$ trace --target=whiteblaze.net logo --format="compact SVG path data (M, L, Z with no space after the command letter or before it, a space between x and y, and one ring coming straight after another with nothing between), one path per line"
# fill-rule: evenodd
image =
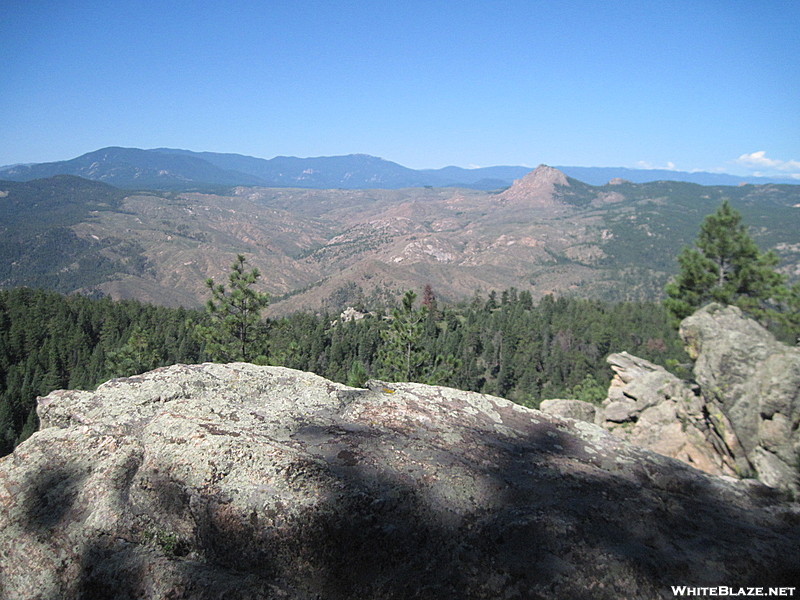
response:
M671 586L673 595L684 597L781 597L795 597L795 587L743 587L721 586L706 587L684 586Z

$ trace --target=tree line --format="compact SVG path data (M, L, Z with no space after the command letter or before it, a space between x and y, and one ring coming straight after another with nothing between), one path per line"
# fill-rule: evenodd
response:
M258 300L246 310L241 305L229 314L221 294L216 298L214 310L173 309L134 302L60 295L49 291L20 288L0 292L0 453L5 454L37 429L36 398L56 389L92 389L108 379L136 374L164 365L210 361L247 360L310 371L343 383L360 386L369 378L418 381L501 395L533 407L545 397L576 396L597 400L603 396L611 374L604 362L607 353L626 350L658 362L683 359L677 337L662 306L654 303L610 304L601 301L547 297L535 304L529 292L512 290L475 297L467 304L438 307L432 289L418 302L411 291L393 311L368 313L360 319L344 323L337 315L300 313L268 321L258 318ZM251 319L252 328L238 329L231 314ZM247 336L244 347L236 336L237 330ZM228 329L230 336L220 335L220 327ZM236 299L237 291L227 290L227 295Z
M709 300L737 305L793 342L800 333L800 285L788 286L784 277L773 270L778 260L772 253L761 253L750 239L738 213L725 203L704 221L696 244L679 255L680 272L667 287L665 303L634 302L612 303L596 300L547 296L535 303L530 292L508 289L453 306L438 306L434 290L426 285L419 300L415 291L408 291L394 309L369 311L366 306L352 321L329 314L300 313L268 321L261 318L270 297L252 289L261 273L247 268L245 256L237 256L226 284L206 281L211 296L205 311L167 308L126 301L93 299L25 288L0 291L0 454L5 454L37 429L36 398L58 388L90 389L111 378L131 375L169 364L242 360L314 372L335 381L361 387L369 378L429 383L502 396L533 408L544 398L568 397L597 402L605 397L611 374L604 360L609 353L624 351L679 370L687 360L674 325Z

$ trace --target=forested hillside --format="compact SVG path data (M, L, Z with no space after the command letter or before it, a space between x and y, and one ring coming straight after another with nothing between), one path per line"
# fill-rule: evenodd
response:
M200 349L193 335L193 323L200 313L151 306L131 301L94 300L79 296L64 296L51 292L20 288L0 293L0 453L5 454L36 429L35 398L55 389L91 389L108 378L130 374L194 357L200 357Z
M546 297L536 304L529 293L512 290L476 297L468 304L438 307L430 294L424 297L425 307L415 303L410 313L378 311L345 323L336 315L300 313L268 322L258 343L263 361L316 373L337 381L358 385L370 377L393 379L396 375L397 344L392 332L395 319L417 320L412 341L414 354L424 362L412 374L412 379L500 395L534 407L541 399L568 395L591 400L602 398L611 375L604 358L610 353L624 350L660 363L684 360L678 339L661 305L650 303L606 303L601 301ZM96 300L24 288L0 292L0 453L5 454L36 429L35 398L58 388L90 389L111 377L126 376L173 363L193 363L211 359L196 326L208 318L202 311L164 308L131 301Z
M121 274L140 275L146 271L147 260L142 253L144 249L138 241L115 238L101 239L96 236L79 236L72 227L80 223L91 222L104 213L119 213L126 194L109 185L68 175L60 175L51 178L22 183L4 181L0 194L0 287L26 286L47 288L62 292L71 292L78 288L89 288Z

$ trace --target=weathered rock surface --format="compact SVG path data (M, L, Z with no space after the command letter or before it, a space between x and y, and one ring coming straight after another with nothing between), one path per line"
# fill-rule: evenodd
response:
M738 476L747 471L748 463L729 420L716 402L703 398L698 389L668 372L662 367L624 352L610 355L607 360L616 374L609 389L609 394L598 414L595 422L629 442L682 461L710 474Z
M0 597L12 599L130 598L211 599L324 599L672 598L671 585L794 585L800 580L800 509L777 491L757 483L708 476L679 462L627 444L592 424L555 418L490 396L416 384L371 383L368 390L354 389L290 369L233 363L170 367L127 379L109 381L95 392L59 391L39 401L42 429L0 462Z
M540 409L550 414L594 422L625 440L669 457L676 458L711 474L740 476L754 474L764 483L800 495L800 349L781 344L766 329L744 316L738 308L710 304L682 322L681 333L694 364L695 385L682 381L659 366L624 352L610 355L608 361L615 372L607 398L600 407L575 400L544 401Z
M587 402L573 399L548 399L541 402L539 409L543 412L565 418L575 419L590 422L595 422L597 407Z
M770 485L789 488L800 492L800 368L800 349L780 343L765 329L753 320L745 318L738 308L711 304L684 320L681 326L681 334L690 355L695 359L694 375L707 400L717 402L730 420L752 466L760 480Z

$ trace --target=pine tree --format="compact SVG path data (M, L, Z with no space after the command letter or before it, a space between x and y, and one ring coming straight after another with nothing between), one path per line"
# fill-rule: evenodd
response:
M783 293L783 276L773 270L779 261L775 252L762 253L749 235L739 212L732 208L726 199L715 214L707 216L702 225L694 247L684 249L678 257L681 272L665 287L668 297L665 301L665 306L676 319L681 320L705 304L713 301L738 306L755 317L763 317L769 314L776 301Z
M430 284L426 284L424 287L423 292L421 303L432 315L436 315L438 309L436 297L434 293Z
M108 353L106 357L106 368L112 377L124 377L145 372L154 368L159 364L159 356L153 342L152 335L140 325L133 325L128 340L123 346Z
M568 394L572 398L586 402L598 404L602 402L608 395L608 384L600 383L591 373L587 373L581 382L572 387Z
M366 369L363 363L359 360L355 360L352 364L348 372L346 382L347 385L353 387L363 387L369 377Z
M382 367L382 376L391 381L411 381L419 379L426 364L430 359L429 355L422 347L424 331L424 324L427 313L426 306L415 310L414 305L416 294L409 289L403 297L401 307L394 309L390 329L381 332L381 337L384 343L379 352L378 359Z
M784 329L782 339L792 342L800 345L800 282L785 288L782 305L783 310L779 320Z
M205 282L213 297L208 300L206 307L211 320L210 324L199 326L199 332L206 343L206 353L214 360L234 361L238 360L249 361L259 356L259 341L263 340L264 330L261 314L269 302L269 295L256 291L253 287L260 277L260 272L255 268L248 272L245 270L246 258L240 254L232 265L227 288L224 284L217 284L210 278Z

